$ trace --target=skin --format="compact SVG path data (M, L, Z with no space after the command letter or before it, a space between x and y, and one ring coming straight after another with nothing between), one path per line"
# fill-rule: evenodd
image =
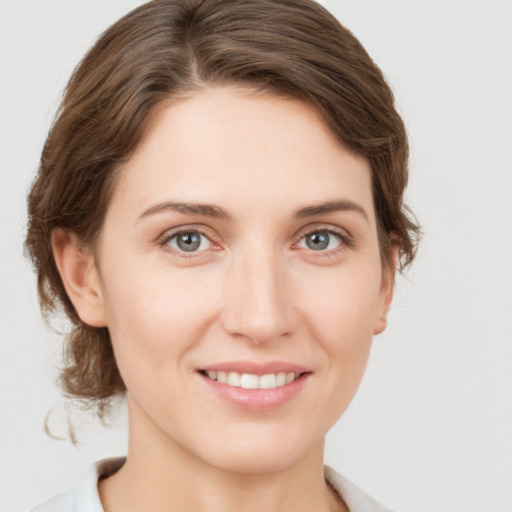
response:
M367 362L373 335L383 331L393 291L393 275L382 271L368 162L349 151L333 138L317 112L305 103L232 87L210 88L160 108L142 144L120 174L97 246L92 250L82 249L73 233L55 231L53 238L54 253L66 288L83 322L109 328L118 366L127 387L130 431L127 462L115 475L99 483L100 496L107 512L154 510L238 511L347 510L324 482L322 465L325 434L347 408L358 387ZM246 411L212 394L197 370L206 365L236 360L263 362L278 360L302 365L312 371L301 391L284 405L269 411ZM154 206L170 202L214 204L229 213L228 220ZM177 229L203 231L200 248L192 253L181 250L173 236ZM303 206L341 200L351 208L298 218L292 215ZM306 234L330 231L339 233L326 235L330 245L324 250L308 246Z

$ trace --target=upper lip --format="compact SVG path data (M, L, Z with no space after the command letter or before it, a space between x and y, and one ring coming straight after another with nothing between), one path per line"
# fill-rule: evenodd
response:
M232 372L261 375L284 372L288 373L292 372L301 374L312 371L301 365L280 361L271 361L263 363L248 361L230 361L228 362L216 363L199 368L199 370L206 371L217 371Z

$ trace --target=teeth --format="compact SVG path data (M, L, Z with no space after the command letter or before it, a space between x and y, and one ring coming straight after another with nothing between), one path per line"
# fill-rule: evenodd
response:
M290 383L297 378L301 374L292 372L287 373L285 372L274 373L262 375L250 374L245 373L241 375L237 372L211 371L207 371L207 376L211 379L235 387L241 387L245 389L271 389L283 386Z
M266 374L259 377L259 388L262 389L272 389L276 387L276 378L275 374Z
M251 374L242 374L240 379L241 387L245 389L258 389L259 387L259 378L257 375Z
M228 375L226 383L227 384L231 386L238 387L242 386L241 385L241 375L235 372L229 372Z

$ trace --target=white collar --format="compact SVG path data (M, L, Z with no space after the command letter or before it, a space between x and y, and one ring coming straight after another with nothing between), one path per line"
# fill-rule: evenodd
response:
M118 471L125 461L125 457L103 459L95 463L82 478L78 480L74 487L36 507L30 512L104 512L98 493L98 480ZM343 500L347 506L350 512L392 512L385 508L347 479L328 466L324 466L324 473L327 481Z

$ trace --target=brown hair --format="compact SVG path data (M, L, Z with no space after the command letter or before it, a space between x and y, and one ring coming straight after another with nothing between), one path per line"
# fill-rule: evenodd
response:
M373 191L383 265L390 266L390 245L398 245L401 270L412 262L419 231L402 200L407 180L408 143L404 125L394 106L394 98L381 72L355 37L322 7L311 0L155 0L139 7L118 21L103 34L75 70L67 86L61 106L43 149L38 173L28 198L29 220L26 247L36 269L41 307L46 317L61 306L73 325L66 341L65 362L60 381L66 395L94 401L101 417L108 409L109 399L125 389L115 361L107 328L90 327L81 321L65 291L54 260L51 243L52 229L61 228L75 232L85 245L93 244L101 229L120 164L128 160L139 144L152 113L161 102L212 85L236 84L259 88L303 100L317 108L336 137L355 153L368 159L373 173Z

